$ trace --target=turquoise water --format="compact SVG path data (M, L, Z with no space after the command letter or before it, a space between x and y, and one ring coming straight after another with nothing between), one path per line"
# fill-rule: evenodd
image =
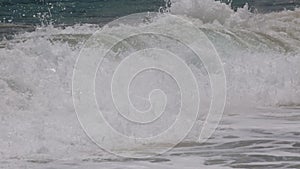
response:
M0 0L0 23L7 23L36 24L49 24L50 22L56 24L66 24L66 25L78 23L101 23L109 21L115 18L133 13L151 11L157 11L160 6L164 6L164 0ZM262 12L276 11L286 9L292 9L300 5L300 0L233 0L231 4L234 9L244 6L245 3L249 3L251 9L256 9ZM229 0L220 0L228 4Z

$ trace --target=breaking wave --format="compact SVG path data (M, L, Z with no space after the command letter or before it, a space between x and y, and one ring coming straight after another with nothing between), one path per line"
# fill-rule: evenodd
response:
M63 156L77 152L92 150L94 147L86 148L90 142L85 136L79 126L73 106L71 88L73 68L78 54L84 43L99 27L95 25L83 24L63 28L50 26L37 28L32 32L28 32L16 35L12 40L1 40L0 57L0 92L1 130L5 133L1 137L0 152L2 156L26 155L31 154L57 154ZM220 56L224 66L228 85L227 108L239 107L286 106L300 106L300 96L300 9L262 14L249 12L247 6L234 12L230 7L225 4L208 0L175 0L170 10L172 14L182 15L205 33L212 42ZM167 14L162 14L163 18L167 19Z

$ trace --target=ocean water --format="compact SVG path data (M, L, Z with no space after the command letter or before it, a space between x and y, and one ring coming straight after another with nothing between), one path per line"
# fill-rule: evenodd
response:
M193 24L207 36L214 46L220 57L224 67L227 80L227 98L224 114L218 129L206 143L198 143L195 139L199 130L195 127L187 139L173 149L161 155L139 159L119 157L102 150L88 138L81 127L76 115L72 99L72 82L73 70L80 51L91 35L107 22L121 16L136 12L157 11L165 3L161 1L101 1L0 1L0 18L5 18L0 25L1 40L0 45L0 160L0 168L113 168L160 168L164 169L197 168L300 168L300 66L300 17L299 0L287 1L248 1L249 5L243 6L247 1L233 1L230 5L210 0L173 0L170 14L180 15ZM206 80L202 85L205 94L210 95L208 77L200 63L193 70L199 73L199 81ZM164 82L165 77L150 72L148 77L155 77L172 91L178 89L169 81ZM167 14L160 14L149 25L161 22L170 24L171 17ZM135 29L142 30L143 26L120 25L117 30ZM129 148L129 152L133 154L143 153L132 145L123 145ZM141 86L135 88L142 93L149 92ZM153 41L144 40L143 43L151 46ZM163 42L154 41L159 44L168 46ZM163 128L167 122L156 128ZM147 80L140 79L145 85ZM179 54L187 54L180 50Z
M108 0L71 0L73 1L65 0L0 0L0 23L8 23L37 24L48 24L50 23L67 25L77 23L91 23L98 24L104 22L110 21L119 17L133 13L152 11L158 11L158 8L165 5L164 0ZM286 9L290 10L300 5L300 1L298 0L256 0L220 0L223 2L228 4L230 3L233 9L236 9L244 6L247 2L251 9L263 12L278 11Z

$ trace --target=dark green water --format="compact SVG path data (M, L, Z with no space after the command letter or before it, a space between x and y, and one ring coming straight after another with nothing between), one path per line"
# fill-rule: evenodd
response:
M2 22L27 23L39 23L43 22L46 23L50 21L54 23L63 23L67 24L78 23L98 23L128 14L137 12L150 11L157 10L158 6L162 5L161 0L44 0L1 0L0 5L0 19Z
M95 23L104 22L108 20L129 14L138 12L151 11L157 11L159 7L164 4L163 0L0 0L0 20L7 23L11 22L15 23L36 24L43 23L47 23L51 22L60 24L87 23Z
M51 22L55 24L63 24L86 23L100 23L109 21L115 18L133 13L151 11L158 11L159 7L164 5L164 0L0 0L0 23L31 24L47 24ZM292 9L300 5L300 0L233 0L232 5L234 9L241 7L246 3L249 3L250 7L263 12L275 11L285 9ZM224 2L228 2L228 0L220 0Z

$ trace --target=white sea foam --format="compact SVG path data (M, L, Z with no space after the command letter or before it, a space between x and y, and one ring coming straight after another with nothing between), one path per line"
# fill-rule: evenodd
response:
M57 158L77 154L88 152L95 152L95 148L83 133L76 118L71 98L71 80L75 61L84 42L99 27L92 25L78 25L66 28L42 27L33 32L29 32L15 36L13 40L5 41L5 48L0 48L0 106L1 118L0 157L29 156L36 154L50 155L54 153ZM177 0L172 4L171 13L183 15L207 35L214 45L224 63L228 86L228 99L227 108L242 107L258 107L267 106L276 107L284 105L289 106L295 106L300 104L300 18L300 8L293 11L284 11L275 13L261 14L250 13L246 7L234 12L227 5L207 0ZM158 23L164 21L158 19Z

